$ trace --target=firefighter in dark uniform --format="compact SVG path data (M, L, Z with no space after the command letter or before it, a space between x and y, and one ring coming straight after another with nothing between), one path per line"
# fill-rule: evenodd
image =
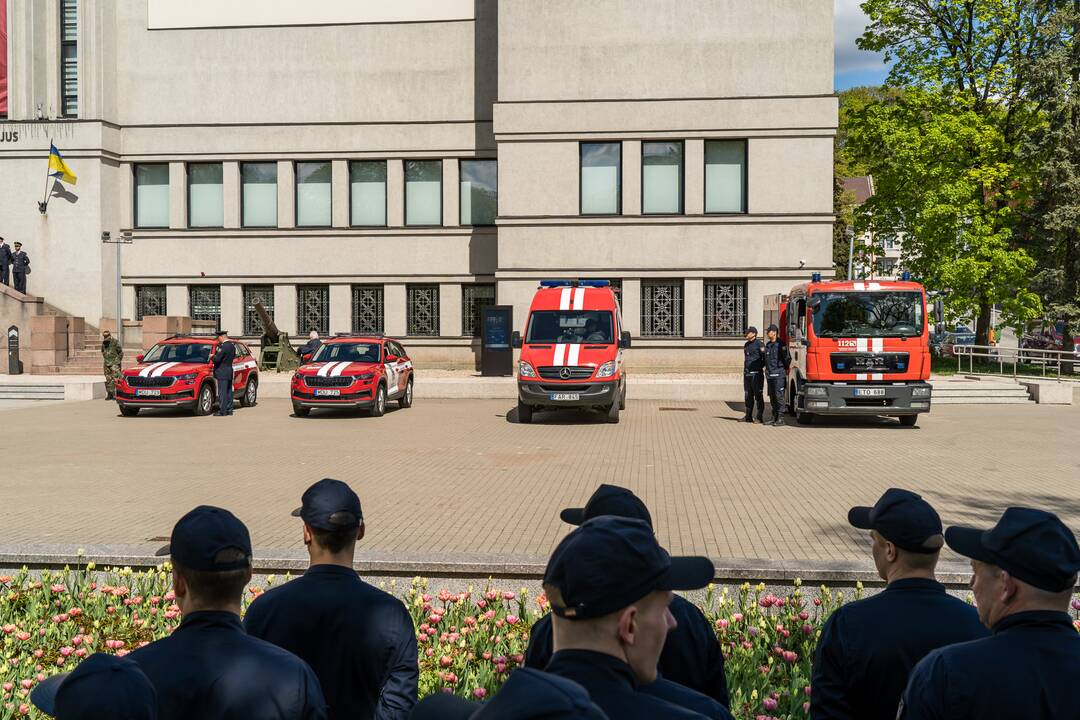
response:
M240 616L243 596L252 576L252 551L248 529L232 513L217 507L198 506L179 520L171 533L170 543L156 554L171 556L175 600L184 618L172 634L132 652L128 657L137 663L156 689L159 720L229 720L235 718L258 718L262 720L327 720L327 706L316 675L304 661L289 652L245 633Z
M588 693L578 684L570 680L529 668L518 668L511 673L508 679L493 697L484 704L471 702L447 693L432 694L419 703L410 716L410 720L610 720L606 714L590 700Z
M723 653L712 626L698 607L676 594L669 608L678 625L668 635L657 667L661 677L656 683L642 686L640 690L711 717L726 717L729 697L725 673ZM603 483L593 494L583 508L566 508L559 516L566 523L577 526L596 517L607 515L638 519L652 525L651 515L642 501L628 489ZM552 654L552 617L548 614L539 619L532 627L525 657L525 666L544 669Z
M1080 718L1080 692L1076 691L1080 673L1080 636L1068 612L1080 568L1080 548L1072 531L1053 514L1032 508L1008 507L994 528L985 531L967 527L949 527L944 538L954 551L973 560L971 587L980 619L992 631L992 636L935 650L913 669L897 717L904 720L949 720L1013 718L1028 720L1058 720Z
M83 660L73 671L50 676L36 686L30 696L31 702L45 714L58 720L99 720L103 718L123 718L127 720L157 720L157 698L151 682L132 660L103 653L96 653Z
M987 636L975 610L963 600L949 595L943 585L936 581L935 570L944 541L941 521L936 511L917 494L901 489L888 489L873 507L852 507L847 519L853 527L870 531L872 556L878 573L887 584L881 593L840 607L827 620L817 645L813 666L810 716L812 720L893 720L909 673L918 661L939 647Z
M212 358L214 369L213 373L216 381L219 406L217 416L223 416L232 415L234 407L233 402L233 361L235 357L235 347L229 340L227 331L222 330L217 333L218 348Z
M787 372L791 362L790 354L786 345L778 338L778 327L774 324L770 324L767 329L768 341L765 345L764 354L766 379L772 412L772 426L783 426L784 422L782 416L787 408L785 403Z
M365 528L360 499L346 483L328 478L315 483L303 493L301 507L292 513L303 519L303 539L312 563L302 576L262 594L249 607L244 621L246 632L296 654L312 667L319 679L328 704L330 720L406 720L417 701L419 675L416 630L408 611L402 601L363 581L352 567L357 543L364 536Z
M579 683L607 716L620 720L699 719L706 716L640 691L640 686L652 683L657 679L657 666L666 636L676 623L669 609L673 590L703 589L714 577L715 567L706 557L671 557L657 542L650 526L641 520L602 515L586 522L563 539L549 559L542 585L551 607L554 652L544 671Z
M744 396L745 412L744 421L750 423L756 418L758 422L764 423L763 417L764 407L763 387L764 381L763 371L764 367L764 345L758 337L756 327L751 326L746 329L745 335L746 341L744 345Z

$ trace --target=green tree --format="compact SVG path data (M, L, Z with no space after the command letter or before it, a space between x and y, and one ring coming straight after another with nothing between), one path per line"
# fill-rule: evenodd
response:
M905 266L932 288L947 288L946 309L951 319L973 314L988 320L990 307L1000 303L1010 324L1025 324L1042 310L1038 296L1027 287L1035 261L1023 250L1011 246L1014 205L1022 190L1015 181L1016 171L1010 146L1006 143L1000 124L987 119L967 96L911 89L889 102L872 103L852 114L847 131L847 149L861 159L875 180L875 195L855 211L856 232L871 231L880 239L903 238ZM989 324L980 324L981 337L985 340Z
M1022 150L1038 169L1039 186L1033 202L1025 207L1023 215L1023 244L1037 260L1040 268L1033 278L1033 288L1046 299L1048 313L1052 318L1066 322L1064 350L1073 350L1073 334L1080 329L1080 0L1043 0L1042 4L1050 14L1042 29L1047 52L1031 61L1027 72L1033 77L1032 98L1041 107L1044 121L1031 132Z

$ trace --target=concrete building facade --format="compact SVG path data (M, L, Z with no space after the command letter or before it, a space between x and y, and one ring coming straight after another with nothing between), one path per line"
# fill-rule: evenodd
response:
M258 334L251 305L258 298L272 308L276 324L290 333L378 330L401 337L420 363L469 366L477 350L475 308L492 302L513 305L519 330L538 279L557 277L608 278L620 288L625 326L636 336L631 365L700 368L734 364L743 324L760 322L762 296L787 289L814 271L831 274L832 141L836 128L831 0L649 0L399 0L384 7L339 0L300 4L279 0L113 0L8 0L10 104L0 136L0 236L21 240L34 262L29 291L91 323L116 316L115 248L101 242L102 231L133 237L122 253L123 315L132 318L153 314L211 316L237 336ZM79 177L76 185L57 186L44 176L50 140ZM43 191L50 195L47 214L37 212Z

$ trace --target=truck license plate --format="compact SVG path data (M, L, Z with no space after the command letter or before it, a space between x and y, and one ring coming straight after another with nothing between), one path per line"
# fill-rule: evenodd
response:
M855 390L855 397L877 397L885 395L885 388L859 388Z
M548 397L552 401L576 401L580 399L580 393L553 393Z
M315 396L340 396L340 389L315 389Z
M160 397L161 393L160 389L139 389L135 392L137 396L154 397Z

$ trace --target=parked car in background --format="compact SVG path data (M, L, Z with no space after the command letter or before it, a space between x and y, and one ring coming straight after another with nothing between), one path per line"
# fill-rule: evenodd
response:
M1019 343L1021 359L1036 362L1042 361L1045 356L1040 353L1030 353L1025 356L1023 349L1058 351L1064 351L1065 325L1062 320L1054 323L1044 322L1040 325L1034 326L1020 339ZM1076 360L1080 360L1080 335L1074 335L1073 340L1073 353Z
M955 349L955 345L975 345L975 332L969 327L965 325L958 325L940 334L932 334L930 342L931 350L937 357L956 357Z

